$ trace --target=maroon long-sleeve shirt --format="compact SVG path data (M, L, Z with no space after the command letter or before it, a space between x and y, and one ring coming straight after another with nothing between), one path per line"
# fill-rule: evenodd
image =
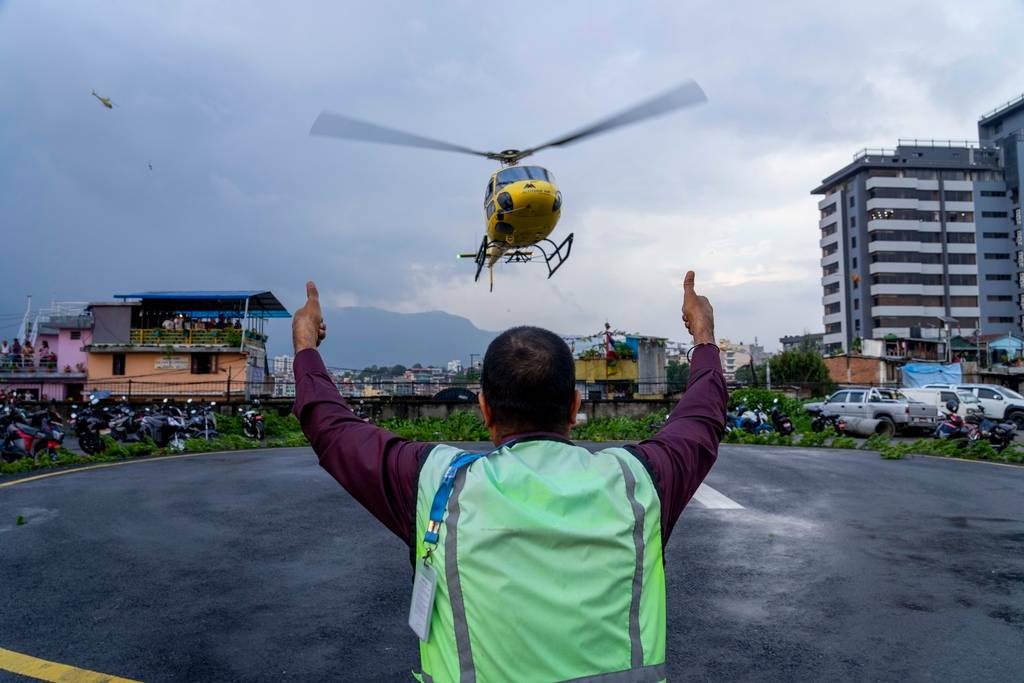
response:
M362 420L353 413L341 397L316 350L308 349L297 354L294 360L296 395L294 410L323 467L360 503L385 525L408 544L414 544L417 479L421 464L435 444L410 441ZM652 438L627 447L645 466L651 474L661 500L663 544L667 541L677 519L715 462L723 430L727 393L717 348L701 345L694 350L688 387L663 428ZM545 438L566 441L562 435L538 433L509 438Z

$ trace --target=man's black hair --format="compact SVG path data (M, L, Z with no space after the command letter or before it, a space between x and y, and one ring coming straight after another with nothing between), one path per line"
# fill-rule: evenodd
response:
M482 368L481 387L495 422L505 427L526 431L564 431L569 420L575 393L575 370L573 357L568 346L561 337L545 329L529 326L509 328L492 341L485 354Z

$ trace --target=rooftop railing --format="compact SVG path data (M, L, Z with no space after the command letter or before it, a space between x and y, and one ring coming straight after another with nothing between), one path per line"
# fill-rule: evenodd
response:
M169 330L161 328L135 328L130 331L130 344L144 346L189 345L205 345L240 346L244 335L245 341L261 344L267 340L266 336L258 332L251 330L244 331L232 328L207 330Z
M979 117L979 121L989 118L1006 110L1011 108L1024 100L1024 92L1022 94L1010 100Z

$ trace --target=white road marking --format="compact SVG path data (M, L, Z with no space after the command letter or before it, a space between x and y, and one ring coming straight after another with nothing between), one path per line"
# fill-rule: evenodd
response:
M702 483L694 494L693 499L702 505L702 507L709 509L744 509L743 506L706 484Z

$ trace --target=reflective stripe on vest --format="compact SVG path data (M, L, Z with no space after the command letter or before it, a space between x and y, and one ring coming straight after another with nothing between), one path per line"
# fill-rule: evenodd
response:
M559 441L527 441L502 449L461 469L455 477L437 547L430 560L439 576L429 641L420 644L423 681L537 680L606 683L651 683L665 678L665 591L660 530L660 504L651 478L640 462L625 449L609 449L596 453ZM423 557L428 547L423 540L430 517L430 506L446 469L463 451L440 445L429 454L420 475L417 502L417 557Z

